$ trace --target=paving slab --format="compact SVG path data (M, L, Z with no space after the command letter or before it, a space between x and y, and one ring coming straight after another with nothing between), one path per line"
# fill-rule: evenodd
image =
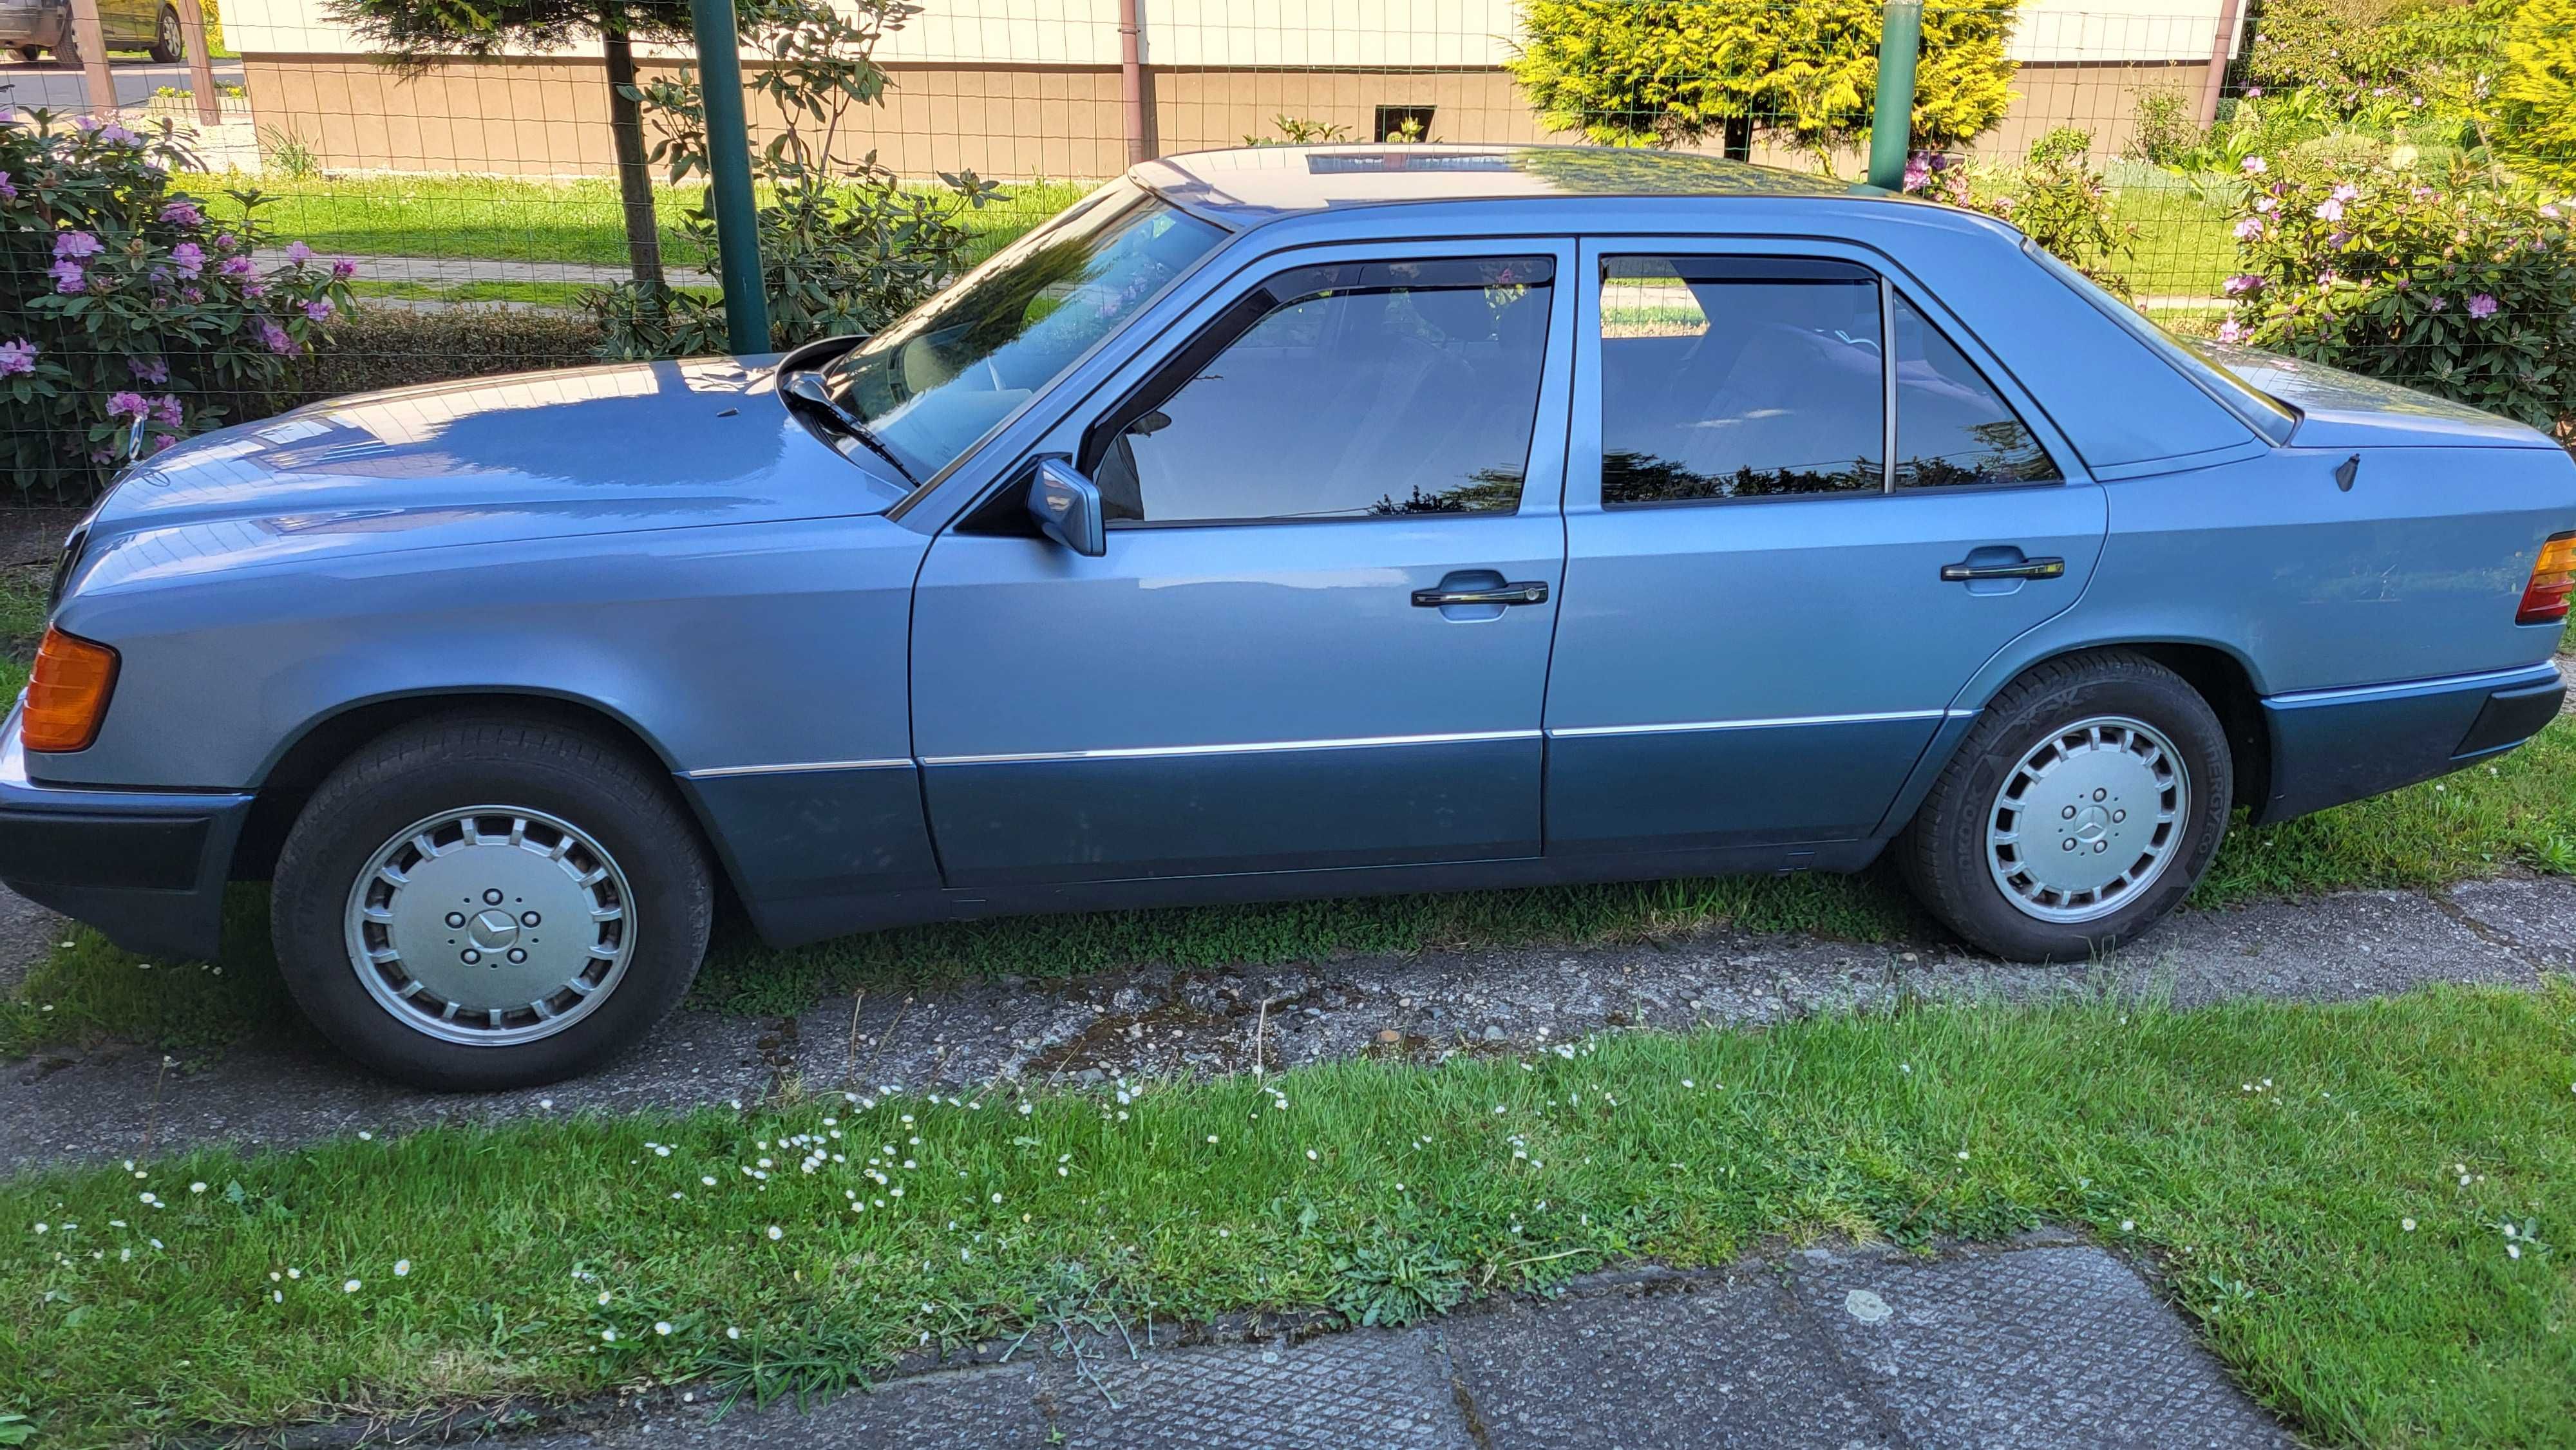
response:
M2531 985L2576 942L2576 882L2546 879L2457 888L2448 898L2378 891L2180 915L2104 963L2052 967L2000 963L1935 943L1851 944L1808 936L1715 932L1667 942L1346 957L1318 963L1201 970L1135 968L1049 980L979 980L835 997L796 1017L760 1020L687 1010L666 1021L635 1054L590 1077L544 1089L481 1095L415 1093L372 1078L333 1054L298 1023L282 1023L275 1039L164 1067L160 1053L134 1048L51 1052L0 1068L0 1172L55 1161L99 1161L207 1142L281 1146L367 1129L386 1134L452 1121L748 1103L773 1095L886 1088L972 1092L1014 1082L1057 1086L1270 1069L1365 1055L1428 1063L1458 1052L1527 1052L1599 1031L1761 1024L1834 1008L1875 1007L1919 996L2033 999L2064 992L2163 993L2185 1006L2243 995L2310 1001L2349 1000L2441 981Z
M1655 1447L1851 1447L1901 1444L1893 1424L1769 1265L1741 1273L1685 1282L1651 1294L1607 1295L1561 1303L1523 1300L1442 1326L1441 1339L1487 1446L1532 1450L1651 1450Z
M823 1403L809 1414L781 1406L723 1416L665 1395L568 1427L510 1439L521 1450L753 1450L920 1450L1061 1445L1090 1450L1265 1446L1265 1450L1846 1450L1903 1446L2294 1446L2286 1432L2242 1393L2128 1266L2102 1249L2065 1243L1925 1258L1856 1250L1818 1251L1706 1271L1594 1275L1553 1296L1512 1298L1401 1331L1367 1330L1149 1351L1134 1359L1111 1346L1095 1381L1033 1346L1011 1365L926 1374Z
M1800 1297L1913 1447L2009 1447L2293 1447L2296 1443L2238 1389L2180 1321L2126 1265L2097 1248L2072 1246L1916 1260L1860 1254L1808 1253L1789 1262Z

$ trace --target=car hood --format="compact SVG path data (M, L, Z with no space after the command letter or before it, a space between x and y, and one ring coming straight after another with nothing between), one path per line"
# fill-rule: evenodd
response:
M377 552L458 544L882 512L906 491L864 456L845 458L791 416L775 391L767 360L703 359L588 367L421 386L335 399L195 438L148 461L117 484L85 526L80 578L93 585L140 568L162 573L244 565L318 552Z
M2222 344L2203 344L2205 354L2245 384L2299 411L2301 418L2290 440L2294 446L2325 448L2383 446L2556 447L2546 435L2530 427L2448 399L2307 360Z

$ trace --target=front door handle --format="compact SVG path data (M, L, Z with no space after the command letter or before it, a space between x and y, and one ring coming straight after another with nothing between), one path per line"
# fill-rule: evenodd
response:
M1938 575L1945 582L1966 582L2007 579L2047 579L2063 577L2067 568L2062 557L2044 556L2003 563L1984 564L1961 562L1942 566Z
M1413 590L1410 603L1416 607L1433 608L1467 605L1494 605L1513 606L1545 603L1549 596L1548 584L1542 581L1526 581L1489 586L1460 588L1442 587Z

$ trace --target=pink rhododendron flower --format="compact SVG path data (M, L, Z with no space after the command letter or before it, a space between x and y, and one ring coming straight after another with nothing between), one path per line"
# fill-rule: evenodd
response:
M185 201L173 201L164 205L158 214L162 221L184 226L202 226L206 220L203 213L195 204Z
M9 173L0 170L0 199L13 200L18 199L19 194L12 181Z
M123 418L139 418L148 414L150 405L140 393L129 390L122 390L111 394L107 405L112 416Z
M343 259L333 261L331 272L334 279L345 281L355 276L358 270L357 265L351 261Z
M2265 280L2257 274L2238 274L2227 279L2223 285L2223 292L2230 297L2248 295L2262 289Z
M128 359L129 372L139 381L155 384L165 383L169 375L167 360L159 358L136 357Z
M293 352L295 346L289 334L273 320L261 319L256 329L260 339L272 352L283 355Z
M2348 203L2356 200L2360 197L2356 186L2347 183L2336 186L2330 194L2330 199L2340 202Z
M86 231L74 230L58 234L55 238L52 251L56 259L73 258L83 258L95 255L102 250L102 244L95 235Z
M2217 334L2219 341L2232 344L2241 342L2245 335L2245 330L2241 324L2232 318L2221 324Z
M171 434L164 433L152 435L147 448L147 453L156 454L173 446L179 441L177 437Z
M332 302L325 298L310 301L304 304L303 311L308 319L315 322L325 321L332 315L334 308Z
M218 265L219 274L230 277L248 277L255 272L255 264L246 256L227 256Z
M0 377L32 373L39 350L33 342L22 338L0 343Z
M175 431L183 425L183 405L181 399L175 395L165 394L152 398L149 403L149 413L155 424L162 428Z
M291 242L285 249L285 255L291 263L300 264L311 260L315 254L308 245L300 241Z
M2481 293L2473 296L2467 301L2466 310L2469 316L2476 319L2483 319L2493 316L2498 310L2499 304L2493 296Z
M195 277L201 272L205 259L204 250L195 242L181 242L171 249L171 262L180 275L186 277Z
M2313 215L2318 219L2330 222L2339 222L2344 214L2344 203L2330 195L2327 200L2323 201L2314 208Z
M2246 87L2243 93L2245 99L2258 99L2264 94L2262 86L2257 85Z
M2253 240L2263 236L2266 224L2258 217L2249 217L2239 221L2234 227L2234 235L2240 240Z
M66 294L77 294L87 290L86 274L77 261L65 259L54 262L48 271L55 281L55 292Z
M2429 296L2426 300L2427 310L2434 312L2446 311L2448 306L2447 299L2439 296Z
M2249 155L2240 162L2242 172L2248 176L2260 175L2268 172L2268 162L2261 156Z

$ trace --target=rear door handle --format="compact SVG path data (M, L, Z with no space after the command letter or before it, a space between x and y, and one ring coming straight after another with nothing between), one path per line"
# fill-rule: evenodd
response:
M2063 557L2043 556L2005 563L1979 564L1964 562L1948 564L1941 567L1938 577L1947 582L1968 582L1999 579L2048 579L2062 577L2067 569Z
M1416 589L1411 594L1411 602L1414 607L1434 608L1465 605L1494 605L1513 606L1545 603L1549 596L1549 586L1544 581L1528 581L1481 587Z

